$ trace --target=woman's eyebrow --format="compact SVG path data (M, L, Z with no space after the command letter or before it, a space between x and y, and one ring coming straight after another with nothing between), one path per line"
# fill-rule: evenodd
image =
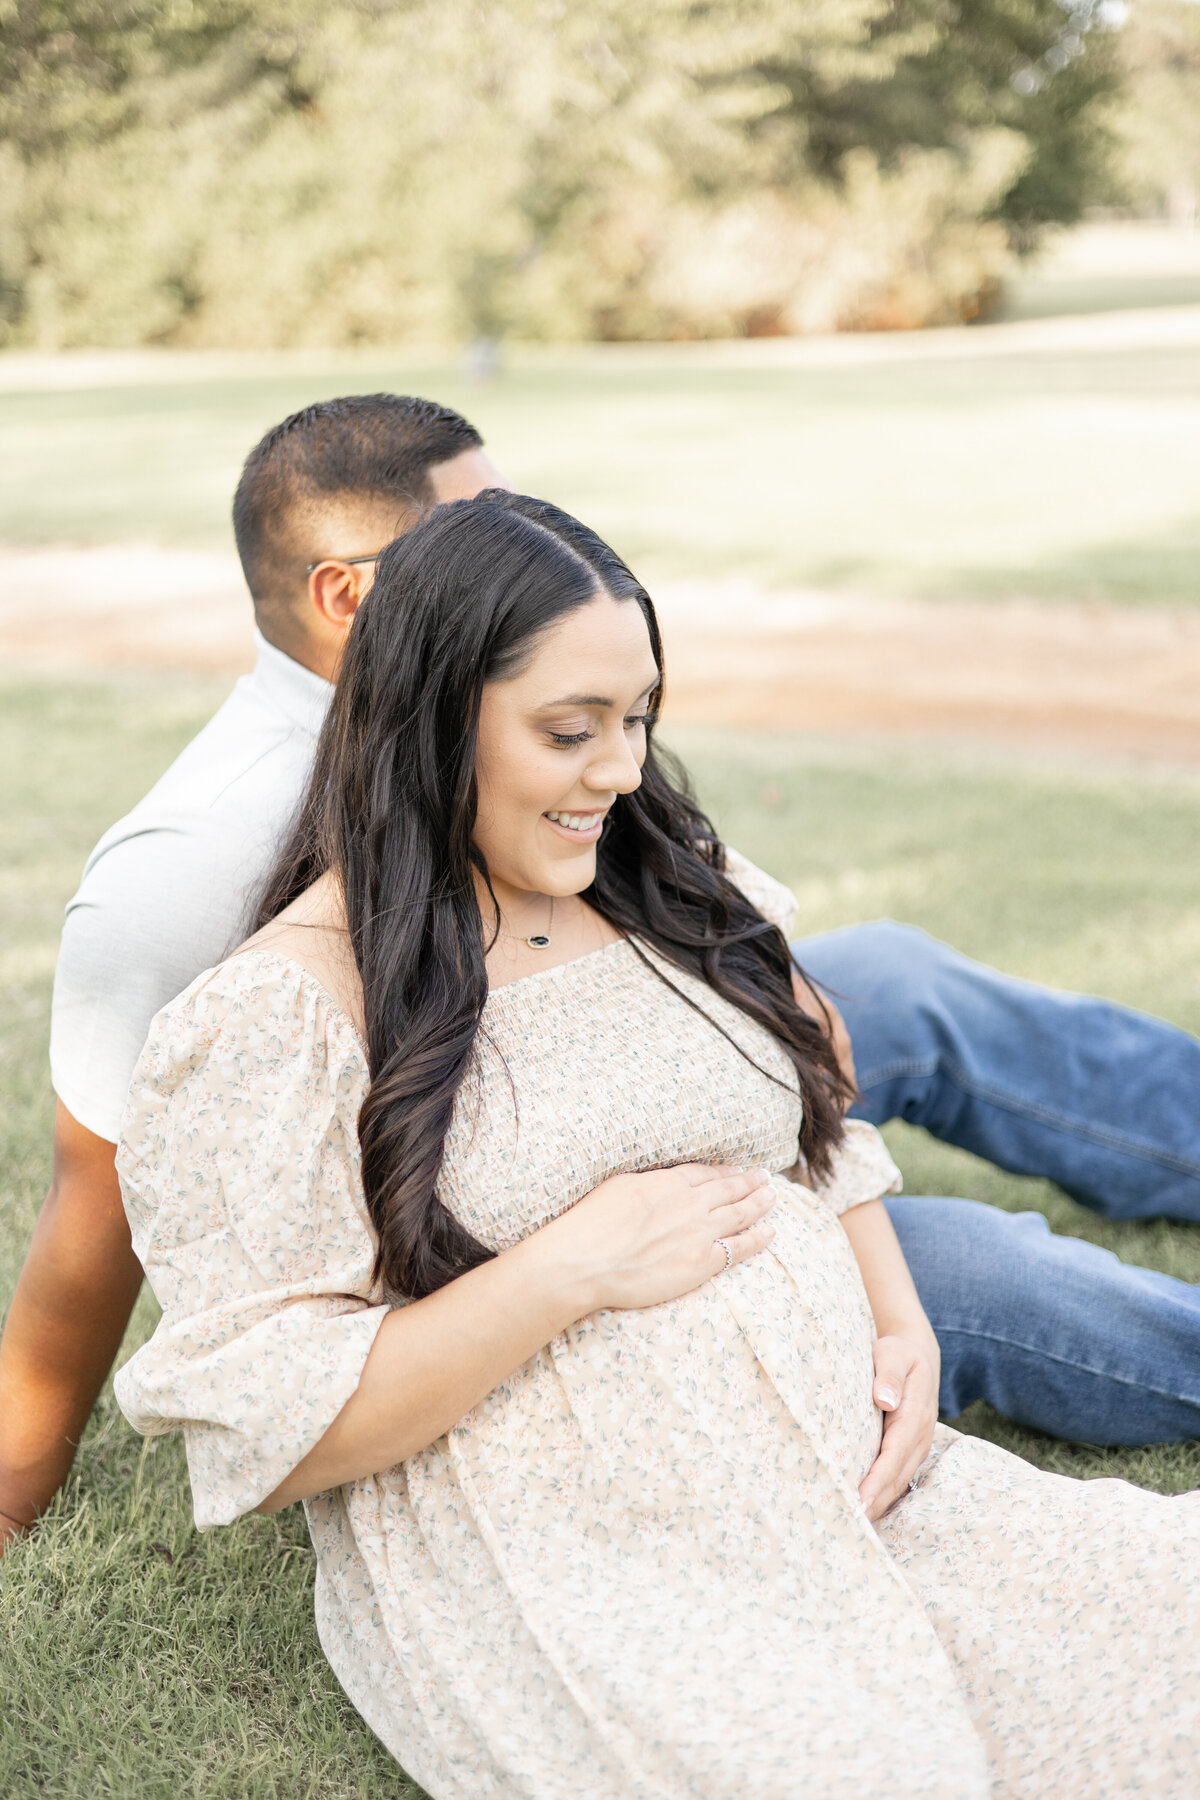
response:
M612 699L604 696L578 694L565 697L555 701L545 703L542 710L551 710L559 707L572 706L593 706L611 708L615 704ZM656 674L655 678L643 689L638 699L646 698L659 684L662 675Z

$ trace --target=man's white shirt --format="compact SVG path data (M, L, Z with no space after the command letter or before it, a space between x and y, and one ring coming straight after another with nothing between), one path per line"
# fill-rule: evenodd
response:
M218 963L245 936L252 909L308 783L316 742L333 692L331 685L256 635L258 656L254 672L238 681L227 701L138 805L103 836L87 861L79 889L68 905L54 985L50 1052L53 1087L66 1108L87 1130L115 1143L131 1077L154 1015L204 970Z

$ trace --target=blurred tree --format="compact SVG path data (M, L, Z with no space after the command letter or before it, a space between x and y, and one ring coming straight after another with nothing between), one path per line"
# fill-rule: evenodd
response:
M1108 169L1112 133L1099 102L1114 93L1118 77L1112 37L1094 32L1101 12L1096 0L894 0L872 20L868 35L875 54L858 77L830 82L812 68L788 63L774 72L789 88L798 125L805 131L809 163L819 174L838 180L847 154L865 147L887 168L913 149L966 151L974 134L999 128L1020 134L1028 148L1019 169L993 203L990 216L1005 222L1015 249L1031 248L1045 224L1076 222L1086 205L1112 193Z
M57 252L66 220L87 237L112 230L115 209L129 226L139 209L138 184L151 185L164 164L151 154L136 171L127 169L125 190L108 195L116 209L81 207L87 222L71 216L90 186L83 171L102 146L137 140L152 118L166 131L169 119L224 106L258 90L263 113L306 105L311 99L299 71L320 15L316 0L100 0L0 0L0 323L20 342L24 325L36 324L39 308L53 321L89 304L87 291L73 297ZM112 250L128 259L135 245L113 233ZM176 281L177 308L187 310L187 282Z
M135 119L146 83L211 62L223 53L226 78L242 84L264 78L274 81L283 99L303 100L289 85L304 41L320 12L302 0L280 0L264 5L251 0L11 0L0 0L0 137L28 158L113 134Z
M511 334L544 337L692 336L928 322L968 316L989 303L1014 245L1026 248L1046 221L1076 217L1100 166L1111 56L1085 0L685 0L331 0L0 0L0 329L8 343L338 343Z
M563 216L577 241L597 243L587 262L594 331L601 335L681 335L943 322L978 314L994 301L1011 254L1032 249L1047 224L1073 222L1086 204L1109 193L1107 103L1116 81L1110 35L1101 30L1100 0L852 0L793 9L765 0L699 7L654 0L634 7L608 6L602 31L591 7L592 67L608 70L607 107L578 162L570 153L577 126L567 111L541 180L541 242L552 243ZM657 160L650 180L637 178L649 153ZM599 270L609 273L611 297L601 298Z
M1184 225L1195 227L1200 206L1200 6L1193 0L1136 0L1121 36L1121 53L1125 76L1125 101L1120 114L1120 132L1123 143L1122 169L1129 197L1145 211L1168 214Z

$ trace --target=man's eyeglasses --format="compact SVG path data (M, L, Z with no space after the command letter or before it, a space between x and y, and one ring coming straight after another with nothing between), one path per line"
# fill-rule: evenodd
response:
M375 562L382 553L377 552L368 554L348 557L324 557L315 562L306 565L306 573L311 574L325 562L340 562L346 564L363 564Z

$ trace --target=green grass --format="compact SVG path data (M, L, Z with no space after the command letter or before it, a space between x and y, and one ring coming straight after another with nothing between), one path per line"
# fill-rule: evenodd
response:
M996 316L1008 320L1091 314L1200 304L1200 268L1190 272L1160 273L1155 275L1110 273L1054 272L1026 274Z
M300 1509L203 1537L193 1529L182 1445L171 1440L144 1444L128 1429L107 1389L84 1442L70 1488L33 1539L14 1547L0 1564L0 1794L7 1800L374 1800L404 1800L416 1794L343 1697L316 1644L312 1620L312 1558ZM65 684L6 682L0 690L0 757L7 775L0 802L0 905L3 983L0 987L0 1292L6 1305L46 1183L52 1101L46 1064L47 1002L62 908L98 831L139 796L219 702L224 689L208 682L141 679ZM144 1290L126 1341L129 1352L152 1331L157 1308Z
M193 1529L179 1445L142 1446L106 1394L88 1431L71 1485L39 1530L0 1563L0 1795L15 1800L398 1800L415 1795L342 1697L316 1645L311 1616L312 1560L298 1511L201 1536ZM1200 1028L1200 785L1186 778L1137 780L911 750L688 731L675 734L727 836L797 887L805 930L887 913L916 922L1019 974L1106 993ZM221 690L211 683L133 677L70 683L7 680L0 689L0 842L3 997L0 1001L0 1297L9 1293L48 1173L50 1094L45 1064L46 1006L61 908L98 831L139 795L212 708ZM1042 1207L1060 1230L1077 1231L1137 1261L1200 1281L1200 1230L1161 1222L1108 1226L1042 1184L1017 1180L901 1128L890 1133L914 1189L963 1193L1011 1208ZM1167 1491L1200 1485L1200 1446L1111 1453L1052 1443L976 1409L966 1424L1046 1466L1082 1475L1117 1473ZM130 1352L153 1327L154 1304L143 1295L126 1344Z
M18 543L136 541L228 547L228 502L241 460L264 429L304 402L342 392L386 388L431 393L478 420L497 461L518 485L568 505L650 574L748 575L763 582L889 593L1192 602L1200 526L1190 446L1200 437L1200 348L1049 351L1010 346L997 354L984 326L957 341L979 344L979 355L909 354L912 340L884 350L888 359L833 366L797 363L791 347L771 344L514 353L498 380L473 386L457 364L392 354L218 357L172 355L132 371L115 362L72 387L48 373L44 387L22 391L18 365L0 362L0 452L10 472L0 504L0 539Z

